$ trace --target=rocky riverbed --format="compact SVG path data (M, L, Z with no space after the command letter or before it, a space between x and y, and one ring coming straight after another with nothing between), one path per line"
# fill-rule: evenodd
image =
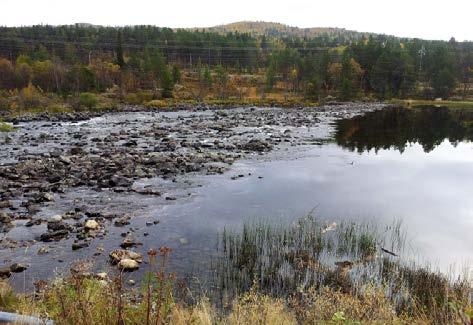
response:
M68 265L77 259L90 258L98 265L110 262L122 269L137 270L143 261L142 239L159 232L160 216L150 216L145 212L151 207L164 206L191 199L196 189L204 185L196 181L204 175L228 174L229 181L258 175L231 173L232 165L242 159L277 159L277 152L289 154L307 146L319 145L331 136L331 124L335 119L348 117L383 108L384 104L347 104L312 108L282 109L276 108L192 109L170 112L116 112L97 116L84 114L59 117L46 115L14 120L16 132L0 134L0 255L4 267L0 271L0 277L8 277L27 268L32 280L53 275L47 269L54 270L59 265ZM187 238L177 238L181 245L187 245Z

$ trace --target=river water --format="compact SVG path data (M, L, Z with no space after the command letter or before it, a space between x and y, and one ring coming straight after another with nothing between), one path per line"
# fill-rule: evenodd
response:
M137 185L146 185L167 182L168 189L177 196L177 201L166 201L162 198L123 193L104 194L85 188L77 188L68 192L59 200L43 209L40 214L52 214L72 202L107 205L112 209L121 209L133 202L134 217L129 227L143 245L138 250L142 252L163 246L172 248L170 267L182 274L194 274L208 265L209 257L215 254L217 235L225 228L238 229L245 220L263 218L272 222L288 222L311 213L331 223L349 220L387 224L400 221L406 233L409 249L406 258L426 262L447 272L452 269L462 271L469 266L473 256L473 142L473 113L432 107L419 109L387 108L348 118L326 118L317 132L320 142L283 149L237 161L228 171L220 175L185 175L174 181L157 179L139 180ZM0 257L6 261L25 262L32 265L27 271L12 278L17 288L26 287L36 279L64 274L72 260L81 259L93 261L95 271L111 271L106 258L93 255L100 246L106 253L118 247L123 238L119 235L124 229L111 226L106 238L96 240L87 248L71 253L70 246L71 240L50 244L50 254L36 255L37 247L0 251ZM44 231L45 225L30 228L16 227L7 235L16 238L33 237ZM139 271L127 276L138 279L146 267L142 267ZM151 226L145 222L159 220L158 224Z

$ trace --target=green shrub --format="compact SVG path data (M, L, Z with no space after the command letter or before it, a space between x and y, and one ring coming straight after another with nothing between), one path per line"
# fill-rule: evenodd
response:
M14 131L14 127L9 124L2 122L0 122L0 132L10 132Z
M98 100L97 96L91 93L90 93L84 92L86 93L81 93L79 97L79 105L86 108L91 109L95 108L98 104Z

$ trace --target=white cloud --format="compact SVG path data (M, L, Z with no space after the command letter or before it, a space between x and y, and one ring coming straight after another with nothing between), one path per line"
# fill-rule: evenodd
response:
M448 39L453 36L458 40L473 40L473 21L469 16L473 10L473 0L452 0L448 1L404 0L391 1L371 0L331 0L318 1L310 0L274 1L262 0L214 1L208 0L192 1L176 0L171 1L145 0L126 1L122 0L61 0L40 1L36 0L1 0L0 25L28 25L41 23L54 24L68 24L78 22L86 22L105 25L122 25L145 24L173 27L203 27L243 20L255 20L274 21L302 27L340 27L354 30L392 34L400 36L417 37L432 39Z

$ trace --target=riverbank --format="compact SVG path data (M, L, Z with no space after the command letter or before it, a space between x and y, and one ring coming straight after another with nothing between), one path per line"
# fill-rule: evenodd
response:
M451 109L473 109L473 100L460 100L456 101L450 100L431 100L409 99L402 100L400 99L393 99L388 101L388 103L399 106L407 108L435 107L445 107Z

